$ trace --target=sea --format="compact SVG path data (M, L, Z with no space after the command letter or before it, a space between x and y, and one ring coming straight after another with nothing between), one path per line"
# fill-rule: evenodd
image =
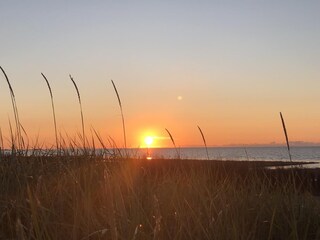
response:
M290 161L288 150L285 146L279 146L275 147L208 147L207 149L204 147L197 147L169 148L161 148L139 149L132 149L128 152L137 157L149 157L155 159L162 158L167 159L171 159L179 157L182 159L208 160L237 160L242 161L246 160L253 161ZM320 162L320 146L298 146L290 148L290 152L292 161L315 162Z
M119 151L124 155L128 155L133 158L163 159L174 159L178 158L182 159L203 160L223 160L252 161L290 161L289 154L286 146L250 147L240 147L208 147L207 149L204 147L192 147L170 148L142 148L120 149ZM303 162L316 162L320 165L320 146L292 146L290 149L291 157L292 161ZM36 155L47 155L47 151L42 149L37 152ZM4 154L11 154L10 150L4 150ZM100 148L96 153L103 152ZM28 155L32 152L29 150L27 154Z

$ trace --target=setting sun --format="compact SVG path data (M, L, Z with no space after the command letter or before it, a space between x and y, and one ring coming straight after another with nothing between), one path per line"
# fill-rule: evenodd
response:
M145 137L144 141L146 144L148 146L152 145L153 141L154 141L153 137L149 136Z

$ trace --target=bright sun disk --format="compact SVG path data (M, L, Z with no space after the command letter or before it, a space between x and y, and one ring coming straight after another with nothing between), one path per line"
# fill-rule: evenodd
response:
M146 138L145 136L144 142L147 143L145 144L149 146L152 145L154 139L152 138L154 137L148 136Z

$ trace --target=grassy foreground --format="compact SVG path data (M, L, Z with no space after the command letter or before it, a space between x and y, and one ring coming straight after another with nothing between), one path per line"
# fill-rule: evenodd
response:
M314 194L314 179L305 178L308 174L289 171L265 171L256 164L206 161L160 160L129 160L105 161L97 157L65 157L2 157L0 164L0 239L177 239L320 239L320 201Z

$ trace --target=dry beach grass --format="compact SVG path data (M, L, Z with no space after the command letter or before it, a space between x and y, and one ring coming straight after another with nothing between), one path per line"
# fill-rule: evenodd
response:
M2 157L0 171L1 180L0 211L0 238L5 239L17 238L24 239L320 239L320 201L313 195L314 191L310 176L305 172L301 174L285 171L271 172L264 169L261 164L211 161L165 160L118 159L106 161L99 157L82 156L14 157Z

